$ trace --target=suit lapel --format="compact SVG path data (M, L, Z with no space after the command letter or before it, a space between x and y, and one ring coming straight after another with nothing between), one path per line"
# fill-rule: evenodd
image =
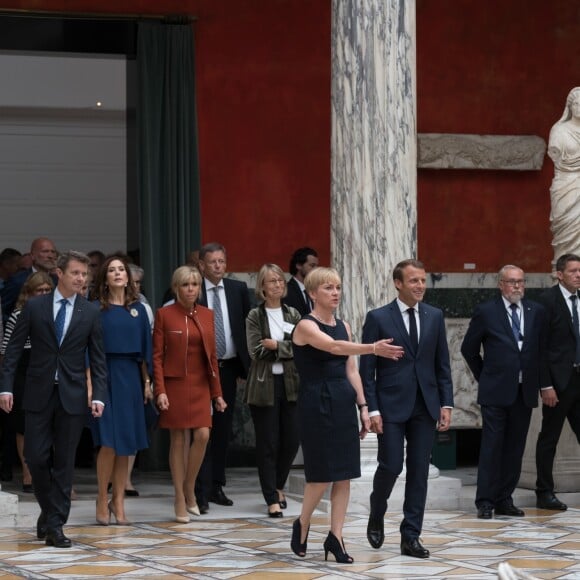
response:
M556 302L562 313L567 321L570 332L575 336L572 320L571 312L561 291L558 284L554 287L556 294Z
M405 350L409 352L413 352L409 334L404 323L402 314L396 300L388 305L388 311L392 320L394 326L398 331L399 335L402 337L402 341L406 346Z
M426 337L430 335L430 325L432 324L432 320L423 304L419 302L418 306L419 312L419 339L417 353L421 350L423 344Z
M57 342L53 308L54 292L50 294L46 295L43 299L45 303L43 306L42 313L43 320L49 330L54 341L58 346Z
M527 301L522 300L523 316L524 323L523 342L524 347L529 340L529 336L530 338L534 327L535 321L536 309L531 306Z
M208 307L208 291L205 278L203 278L203 290L201 294L198 299L198 303L203 306Z
M236 313L237 295L232 291L232 287L227 279L223 278L224 287L224 291L227 304L227 308L231 327L231 321L237 318Z
M505 307L504 301L501 296L496 300L496 305L499 318L501 322L502 327L510 339L515 348L519 350L512 328L510 320L508 318L508 313ZM523 309L523 302L522 307Z
M70 322L65 334L64 335L60 347L70 338L72 333L74 333L75 329L78 324L79 320L82 316L84 306L82 297L77 296L75 300L72 313Z

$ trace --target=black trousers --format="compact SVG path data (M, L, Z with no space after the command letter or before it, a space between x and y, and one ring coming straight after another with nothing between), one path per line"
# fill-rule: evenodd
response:
M243 373L241 362L238 357L224 361L220 361L219 372L223 398L227 404L226 410L222 413L214 411L212 418L212 426L209 443L196 483L196 497L200 503L207 503L214 485L224 486L226 482L225 472L227 460L227 453L232 434L232 426L236 403L237 380Z
M291 466L299 446L299 441L296 402L289 402L286 397L283 375L274 375L275 396L273 406L263 406L249 405L253 421L256 438L256 456L259 476L262 492L268 506L279 502L277 490L283 488L288 477Z
M47 529L52 530L60 528L66 523L69 515L71 502L70 498L72 486L76 449L86 420L86 414L72 415L65 411L61 403L56 385L46 408L40 412L25 411L25 433L24 456L31 473L35 496L46 519Z
M475 503L478 508L484 506L501 506L512 503L512 495L520 478L522 461L531 415L532 409L525 405L520 384L516 399L510 407L503 407L482 405L481 410L483 422L478 469L476 498Z
M554 407L542 406L542 424L536 447L536 466L537 470L536 493L554 492L553 465L557 446L566 418L580 443L580 373L574 372L565 390L558 393L559 403Z

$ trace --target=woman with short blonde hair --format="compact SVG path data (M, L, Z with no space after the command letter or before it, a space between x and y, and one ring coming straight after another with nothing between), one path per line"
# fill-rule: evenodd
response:
M353 559L346 551L342 535L350 493L350 479L360 477L360 439L364 438L371 426L361 379L354 355L369 354L392 358L403 356L401 347L391 345L389 339L366 344L352 342L350 328L347 323L335 318L334 313L339 304L342 290L340 277L337 271L331 268L318 267L305 277L305 287L314 305L312 311L297 324L292 337L295 362L300 378L300 391L298 401L298 417L306 480L300 517L294 521L291 548L300 557L306 556L308 531L312 514L326 490L331 485L331 528L323 545L326 559L330 551L339 563L353 563ZM360 431L357 417L357 406L361 425Z

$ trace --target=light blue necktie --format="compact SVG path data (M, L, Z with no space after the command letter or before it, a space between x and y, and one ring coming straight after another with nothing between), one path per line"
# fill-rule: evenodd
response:
M64 330L65 321L66 315L66 308L68 300L64 298L59 300L61 305L57 313L55 320L55 330L58 343L60 345L62 341Z
M511 322L512 330L516 343L523 339L521 332L521 326L520 321L517 310L518 310L518 306L514 303L510 304L511 312Z

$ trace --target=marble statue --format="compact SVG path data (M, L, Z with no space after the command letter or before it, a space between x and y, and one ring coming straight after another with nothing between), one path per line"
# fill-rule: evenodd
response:
M580 173L580 86L569 91L564 112L561 118L551 129L548 146L548 154L554 163L554 177L550 188L551 198L551 228L553 235L554 263L559 256L565 253L580 253Z

